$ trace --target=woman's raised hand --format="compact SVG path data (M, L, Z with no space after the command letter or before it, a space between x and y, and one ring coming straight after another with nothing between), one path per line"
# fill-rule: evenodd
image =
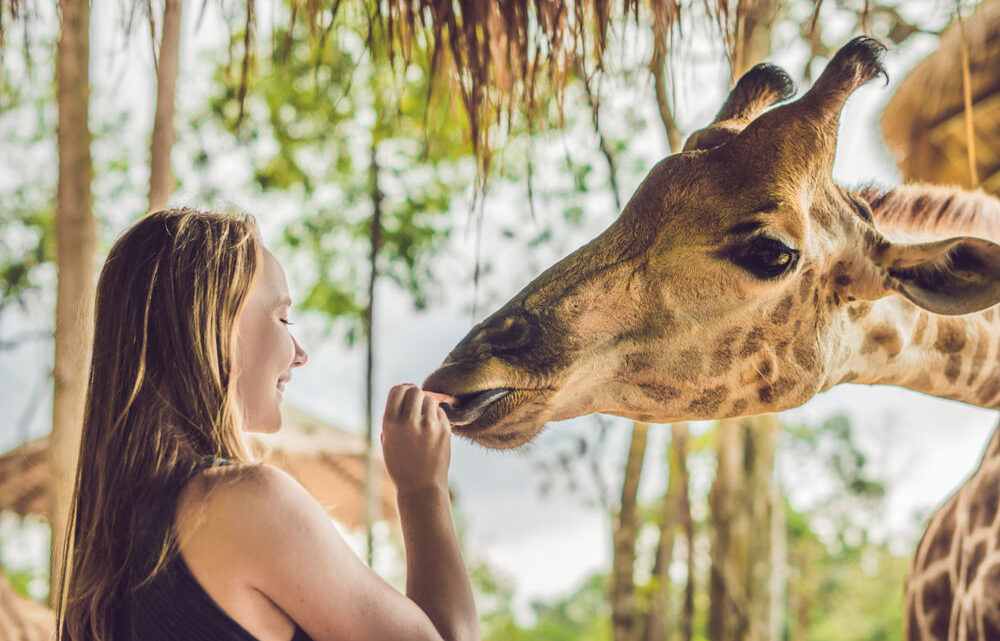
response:
M398 494L408 494L431 488L447 490L447 475L450 458L450 424L444 411L435 397L412 384L400 384L390 390L386 404L381 438L386 468L396 486Z

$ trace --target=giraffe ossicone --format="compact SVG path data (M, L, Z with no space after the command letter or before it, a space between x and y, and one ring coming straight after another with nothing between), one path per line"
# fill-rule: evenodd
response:
M740 79L713 123L691 136L684 151L661 160L648 174L618 218L603 233L547 270L467 335L423 384L426 389L457 397L462 419L454 430L490 448L514 448L532 439L547 422L598 412L655 422L720 418L778 411L799 405L818 393L842 382L893 384L986 407L1000 406L1000 272L1000 201L979 192L910 184L890 190L841 188L831 178L839 119L846 98L863 83L885 73L880 60L884 47L870 38L856 38L839 50L809 91L795 101L773 106L791 97L791 80L777 66L760 64Z

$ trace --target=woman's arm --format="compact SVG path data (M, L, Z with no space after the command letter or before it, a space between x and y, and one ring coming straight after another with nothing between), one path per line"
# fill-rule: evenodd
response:
M241 469L232 481L217 482L205 505L215 526L205 531L200 545L212 549L217 558L288 615L316 641L393 640L422 641L478 641L477 618L471 590L452 527L446 479L450 446L450 427L436 401L427 401L419 388L398 386L390 394L383 431L386 466L399 490L399 505L407 556L407 596L400 593L367 567L346 543L322 507L291 477L268 465Z
M442 637L451 640L479 639L476 610L471 585L460 552L451 516L447 474L450 455L450 423L437 401L414 386L398 386L390 392L383 424L382 442L387 468L397 486L397 498L407 557L407 594L429 617Z

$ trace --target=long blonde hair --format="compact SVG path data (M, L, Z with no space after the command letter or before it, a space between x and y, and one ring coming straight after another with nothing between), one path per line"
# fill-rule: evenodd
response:
M128 229L114 244L101 271L95 299L95 332L82 435L63 563L57 624L59 641L112 641L115 611L129 592L150 579L177 551L171 528L177 493L202 460L218 458L247 462L250 458L239 422L232 365L237 320L254 282L262 250L254 218L246 215L218 215L183 209L151 213Z

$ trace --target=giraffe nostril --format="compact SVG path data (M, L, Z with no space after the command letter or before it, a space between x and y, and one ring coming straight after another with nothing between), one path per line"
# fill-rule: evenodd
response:
M472 329L469 333L449 354L444 364L468 361L477 361L487 357L513 351L524 347L533 341L536 333L534 325L523 312L519 311L488 319Z
M525 346L531 341L532 327L527 318L520 313L516 313L496 320L482 330L480 340L495 351L511 351Z

